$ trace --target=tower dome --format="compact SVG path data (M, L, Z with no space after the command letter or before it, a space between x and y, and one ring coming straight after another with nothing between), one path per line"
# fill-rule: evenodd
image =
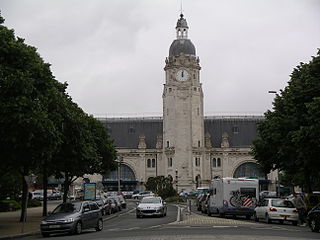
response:
M170 47L169 52L169 57L173 56L177 56L181 54L193 55L195 56L196 55L196 51L195 47L191 41L188 37L188 27L186 19L185 19L183 14L180 14L180 19L178 19L176 27L177 37L173 42Z

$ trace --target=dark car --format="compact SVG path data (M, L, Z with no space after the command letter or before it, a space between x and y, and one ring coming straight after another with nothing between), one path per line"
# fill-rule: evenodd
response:
M107 214L104 200L102 199L97 200L95 201L99 207L100 211L101 209L102 216L106 215Z
M308 220L308 224L310 228L313 232L319 232L320 228L320 204L317 205L309 211L307 218Z
M106 203L107 201L109 205L110 203L111 208L111 212L114 213L118 212L119 210L119 208L115 199L111 197L109 197L106 199Z
M103 224L102 215L100 210L96 202L84 201L82 202L73 202L63 203L57 206L51 214L42 221L40 227L41 233L44 237L48 237L50 234L57 233L71 233L80 234L83 229L94 228L98 231L101 231L103 228Z
M202 205L203 201L205 201L207 197L208 194L200 194L197 199L196 202L197 206L197 210L202 212Z

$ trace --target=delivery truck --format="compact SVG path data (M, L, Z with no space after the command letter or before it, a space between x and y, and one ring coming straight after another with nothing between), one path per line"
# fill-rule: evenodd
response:
M221 217L223 217L226 215L232 215L233 217L240 216L244 216L249 219L253 216L255 207L259 196L259 183L258 179L236 178L220 178L218 179L214 179L212 180L209 193L210 193L210 197L208 203L208 215L217 214Z

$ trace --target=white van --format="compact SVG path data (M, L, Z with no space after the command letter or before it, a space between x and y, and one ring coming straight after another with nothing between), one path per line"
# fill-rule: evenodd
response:
M256 205L257 200L259 196L259 182L257 179L235 178L223 178L221 179L213 179L211 183L210 190L210 195L208 207L208 215L211 216L211 214L219 214L220 217L224 217L226 215L231 215L235 217L239 215L247 216L245 217L249 220L254 213L254 209Z

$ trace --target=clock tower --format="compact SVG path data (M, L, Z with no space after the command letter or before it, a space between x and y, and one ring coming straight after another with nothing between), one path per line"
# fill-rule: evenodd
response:
M196 55L196 50L193 44L188 37L188 27L187 22L182 13L176 24L176 38L172 43L169 50L169 56L165 61L165 82L163 92L163 149L165 158L167 162L163 170L166 175L171 175L174 181L175 188L179 191L186 189L194 189L197 185L197 179L201 178L203 170L204 152L204 132L203 93L200 81L200 70L199 59Z

